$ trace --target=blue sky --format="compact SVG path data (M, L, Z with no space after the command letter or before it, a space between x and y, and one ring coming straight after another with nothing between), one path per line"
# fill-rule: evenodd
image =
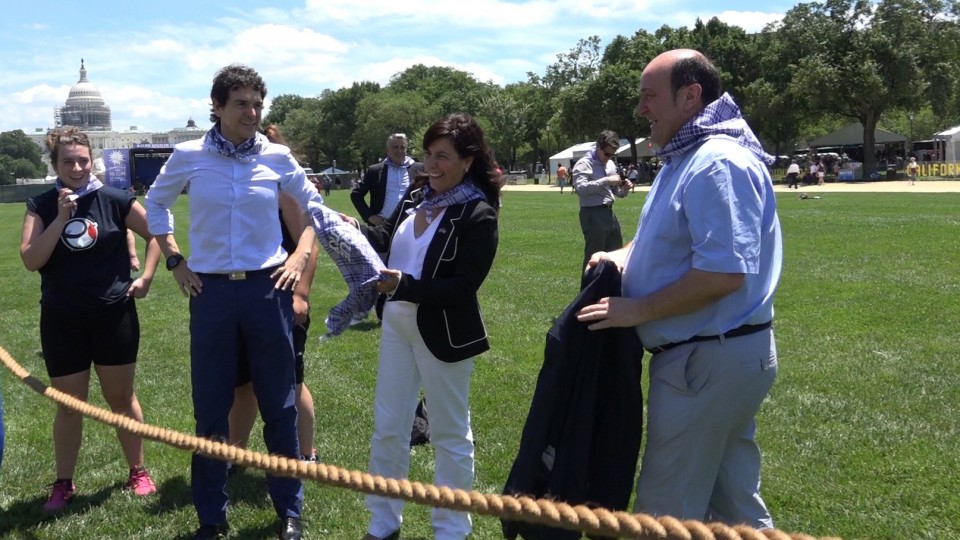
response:
M696 19L716 17L754 32L780 17L794 4L776 1L732 0L722 3L699 0L460 0L386 2L370 0L281 0L266 3L241 0L226 2L167 0L161 2L108 0L64 5L50 0L19 2L16 10L5 10L0 25L0 130L52 128L54 107L62 106L72 86L78 81L81 57L85 62L89 78L112 109L113 129L163 131L184 126L191 116L202 127L209 125L209 87L215 70L238 61L256 68L266 80L270 97L285 94L312 96L366 79L385 85L393 75L417 63L458 68L501 85L526 79L526 72L543 73L559 54L570 50L580 38L598 34L604 46L618 35L629 36L641 28L652 31L665 24L675 27L692 25Z

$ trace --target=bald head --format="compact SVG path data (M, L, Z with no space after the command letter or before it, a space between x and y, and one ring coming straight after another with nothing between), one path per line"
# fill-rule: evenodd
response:
M695 84L699 85L701 89L700 94L701 105L705 106L719 98L721 94L721 88L719 71L705 55L698 51L691 49L677 49L663 53L655 58L647 67L656 65L660 69L667 69L669 73L670 86L672 93L676 94L682 87Z
M643 70L640 87L640 98L636 113L651 122L651 141L663 148L672 139L683 125L720 96L719 73L704 55L697 51L688 49L678 49L665 52L652 60Z

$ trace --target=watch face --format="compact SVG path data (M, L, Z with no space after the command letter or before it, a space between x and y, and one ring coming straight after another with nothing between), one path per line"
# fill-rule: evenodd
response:
M167 258L166 263L166 268L171 271L183 260L183 256L179 254L175 254Z

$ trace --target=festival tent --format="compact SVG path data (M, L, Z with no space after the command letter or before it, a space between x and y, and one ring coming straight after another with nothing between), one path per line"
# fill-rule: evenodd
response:
M862 146L864 130L862 123L852 123L838 130L813 140L807 142L808 146L813 149L829 147ZM896 143L905 143L908 137L878 128L875 128L875 144Z
M319 170L319 174L346 174L349 172L338 168L330 167L327 168L320 171Z
M942 140L944 144L944 161L948 163L953 163L960 162L960 126L956 126L935 134L933 138Z
M551 174L555 174L558 165L563 164L566 168L570 169L575 162L587 152L593 148L595 141L591 141L578 144L570 147L554 155L549 158L549 168Z
M642 137L635 140L638 158L647 157L651 157L655 155L651 142L649 142L647 138ZM625 144L622 144L617 153L617 158L620 159L625 158L629 159L631 156L629 143Z

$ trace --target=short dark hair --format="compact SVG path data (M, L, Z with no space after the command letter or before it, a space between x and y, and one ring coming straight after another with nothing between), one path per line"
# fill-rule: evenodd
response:
M45 138L45 145L50 154L51 162L56 170L57 165L60 145L76 144L75 145L87 147L92 160L92 151L89 136L77 127L71 126L64 126L49 132Z
M701 54L696 54L688 57L681 58L673 64L670 75L671 91L675 99L677 93L682 86L693 84L698 84L702 87L701 102L704 107L719 98L721 94L721 84L719 71L707 57Z
M613 147L619 149L620 145L620 139L616 132L609 130L605 130L600 133L596 142L596 147L598 151L606 147Z
M432 143L442 138L450 140L460 158L472 156L473 160L469 169L466 174L470 179L485 195L489 204L495 208L499 208L499 197L504 181L502 174L497 174L498 166L489 147L486 142L482 128L471 116L465 113L452 113L441 118L432 124L425 133L422 140L423 148L427 149Z
M231 64L219 70L214 77L210 93L210 97L212 101L210 121L215 123L219 122L219 118L214 112L214 107L218 105L222 106L226 105L231 91L240 88L249 87L259 91L262 100L267 96L267 87L260 75L253 68L240 64Z

